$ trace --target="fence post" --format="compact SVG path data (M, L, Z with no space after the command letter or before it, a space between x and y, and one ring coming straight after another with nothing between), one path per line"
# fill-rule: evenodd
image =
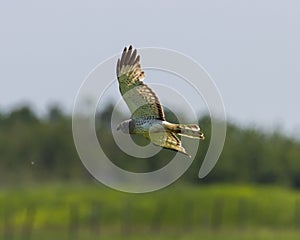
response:
M12 213L12 210L7 206L4 210L3 214L4 226L3 235L3 239L8 240L14 239L13 238L13 233L14 231L11 217Z
M127 236L130 235L131 229L131 207L128 201L126 201L123 206L122 214L121 219L122 223L121 228L121 233L123 236Z
M93 203L91 207L90 219L91 233L92 236L99 237L100 235L100 215L101 209L98 203Z
M74 205L74 204L70 206L69 224L69 238L70 240L74 240L78 239L78 217L79 219L78 213L78 209L77 205Z
M298 230L300 226L300 199L296 199L295 204L295 228Z
M151 227L151 231L156 233L160 232L162 226L162 222L163 216L165 212L166 204L162 202L161 202L157 204L157 207L153 217Z
M237 223L239 226L240 230L243 230L245 227L247 219L248 205L246 199L242 198L240 200L239 198L238 209L238 219L237 217L238 223Z
M36 214L36 210L34 206L28 206L26 210L26 215L25 220L23 226L22 232L22 236L21 238L25 240L30 240L32 236L32 232L34 224L35 214Z
M187 231L191 229L193 224L194 205L194 202L189 200L185 201L184 211L183 215L184 213L184 230Z
M217 230L221 227L223 215L224 201L223 199L216 199L214 205L213 204L212 215L212 223L211 221L212 227L213 229Z

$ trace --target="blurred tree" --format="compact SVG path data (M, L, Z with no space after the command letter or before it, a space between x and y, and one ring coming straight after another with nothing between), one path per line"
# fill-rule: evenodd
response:
M35 180L73 179L77 178L84 179L91 179L80 160L77 153L73 142L72 133L71 118L67 115L57 106L50 107L46 119L38 118L28 105L13 109L10 113L0 113L0 182ZM191 166L182 178L183 181L208 183L213 182L240 182L289 184L295 187L300 187L300 142L294 139L289 138L277 132L266 134L261 129L249 128L242 128L230 123L228 125L226 142L222 153L216 166L204 180L198 180L198 172L204 158L209 145L211 130L211 119L207 116L198 120L206 137L205 141L201 141L196 157ZM135 158L124 153L117 145L114 140L111 129L111 115L115 105L111 104L103 108L96 115L96 126L99 142L107 156L118 166L124 169L135 172L146 172L156 170L166 165L174 157L175 152L164 149L154 156L146 159ZM174 122L178 121L175 115L166 108L166 118ZM122 113L117 112L117 121L127 119ZM143 145L139 138L133 138L137 143Z
M19 121L17 122L30 123L37 123L38 121L38 119L34 112L33 112L29 106L22 106L12 111L9 115L7 119L8 122L13 123Z
M57 105L51 105L48 110L48 112L47 117L50 122L57 122L61 120L65 117L63 112L59 106Z

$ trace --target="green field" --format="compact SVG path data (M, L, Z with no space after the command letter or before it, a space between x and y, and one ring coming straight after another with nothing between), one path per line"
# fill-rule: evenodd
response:
M85 184L71 183L55 183L55 184L23 186L10 188L0 188L0 237L5 240L14 239L114 239L228 239L298 239L300 232L300 192L286 188L267 186L229 185L185 185L178 183L160 191L146 194L128 194L115 191L94 183Z

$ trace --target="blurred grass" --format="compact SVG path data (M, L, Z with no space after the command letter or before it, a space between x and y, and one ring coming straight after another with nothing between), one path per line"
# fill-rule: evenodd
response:
M82 239L87 240L91 239L112 240L110 239L119 240L142 240L140 239L151 240L155 239L158 240L197 240L201 239L212 240L286 240L299 240L299 231L292 230L292 231L283 230L257 229L249 229L242 232L232 229L226 229L228 230L215 231L199 230L185 233L163 232L158 234L154 233L133 233L129 235L124 235L117 233L103 233L100 237L96 237L88 232L83 230L75 239ZM52 230L54 231L42 231L35 233L31 240L48 240L59 239L64 240L69 239L67 233L62 231ZM23 239L25 238L19 237L15 237L11 239Z
M125 239L157 239L197 239L201 237L207 239L298 239L300 223L300 195L298 191L287 188L268 186L234 185L190 185L177 183L161 191L144 194L128 194L112 190L95 183L62 183L58 182L44 185L39 184L0 188L0 223L1 239L100 239ZM21 237L28 234L27 238Z

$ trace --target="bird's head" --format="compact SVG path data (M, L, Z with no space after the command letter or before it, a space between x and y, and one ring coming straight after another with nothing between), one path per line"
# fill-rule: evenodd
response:
M130 131L129 130L131 120L127 120L125 121L124 121L119 124L118 123L117 130L117 131L121 130L124 134L125 133L129 134Z

